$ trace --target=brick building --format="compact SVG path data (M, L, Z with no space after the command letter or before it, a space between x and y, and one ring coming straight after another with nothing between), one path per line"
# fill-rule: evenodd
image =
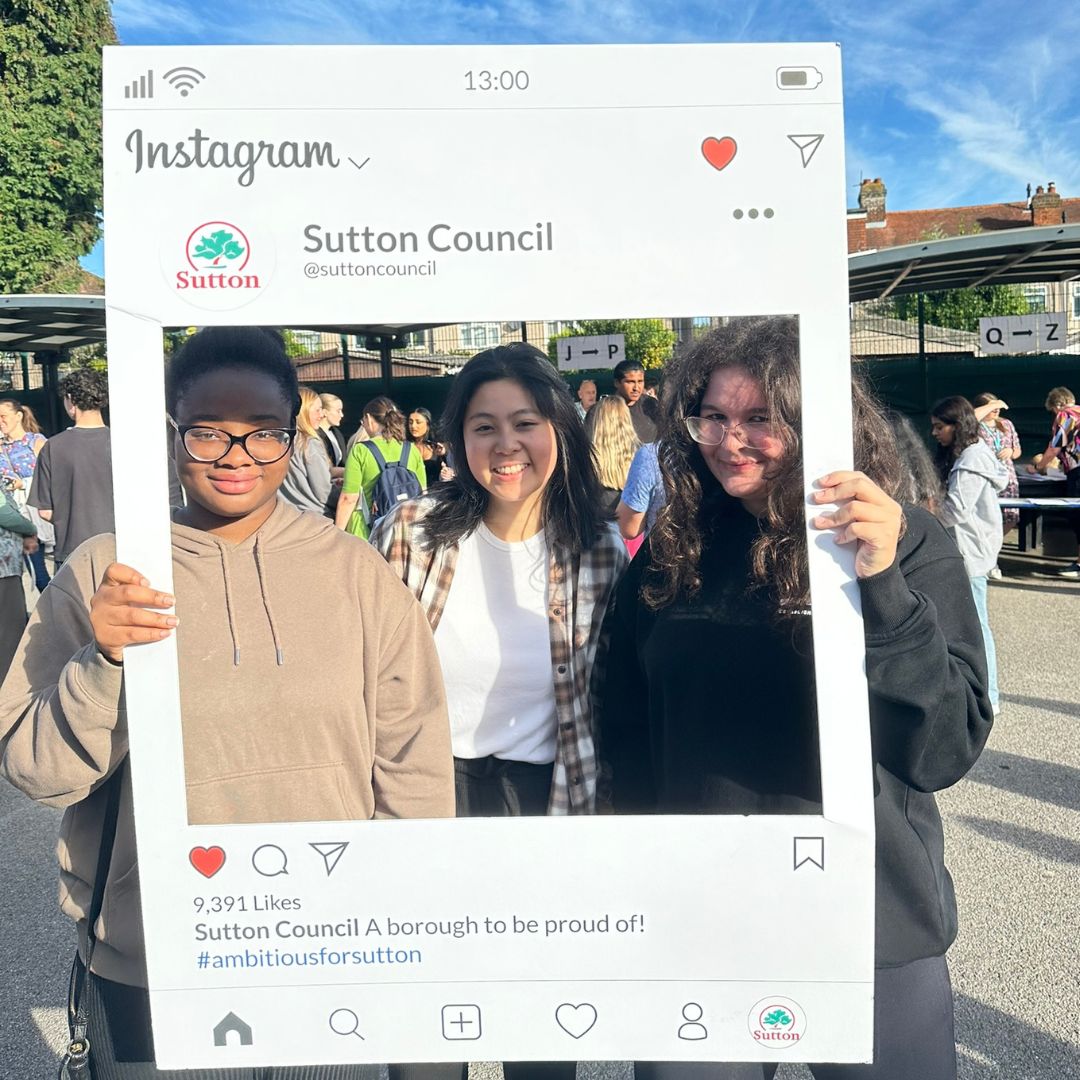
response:
M856 208L848 211L847 230L849 253L863 252L953 237L1004 230L1080 223L1080 198L1063 198L1052 181L1045 186L1039 185L1029 197L1020 201L946 208L893 211L887 209L887 189L881 178L862 180ZM1021 286L1033 311L1065 311L1069 316L1071 331L1080 330L1080 281L1029 284Z

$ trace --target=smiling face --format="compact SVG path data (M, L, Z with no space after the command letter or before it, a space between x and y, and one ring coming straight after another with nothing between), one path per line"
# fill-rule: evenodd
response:
M427 419L420 413L414 412L409 415L408 420L409 436L411 440L416 441L424 438L429 433L429 425Z
M10 402L2 402L0 406L0 435L12 438L20 438L22 433L22 416L21 411L16 409Z
M270 464L256 463L240 445L233 445L221 460L211 463L193 461L176 435L175 456L179 478L188 496L188 504L179 520L237 543L254 533L273 512L278 490L289 468L289 454ZM285 400L280 384L271 376L255 370L222 368L207 373L187 386L177 404L175 420L180 427L197 424L217 428L233 435L242 435L265 428L292 428L290 404Z
M745 424L762 424L771 419L764 393L759 382L742 367L721 367L713 371L704 393L698 415L725 425L727 429L722 442L716 445L698 444L697 448L710 471L730 496L741 500L750 512L759 514L765 510L769 482L785 453L783 440L779 435L765 438L760 449L749 448L731 431L732 427Z
M951 447L955 439L955 424L948 423L937 417L932 417L931 422L931 436L943 447Z
M320 400L317 396L308 409L306 415L308 422L313 429L317 429L321 424L325 416L325 412Z
M553 425L538 410L532 396L519 384L506 378L483 383L474 394L465 412L464 439L467 463L471 474L488 493L496 513L530 513L536 510L545 487L555 470L558 460L557 441Z

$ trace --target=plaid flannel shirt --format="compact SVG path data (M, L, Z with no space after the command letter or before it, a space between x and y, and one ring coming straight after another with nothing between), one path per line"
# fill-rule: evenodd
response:
M590 698L590 672L600 639L608 599L628 561L626 549L614 526L605 527L590 550L573 555L549 545L548 614L552 672L557 724L556 757L548 813L555 815L594 813L598 765ZM438 626L453 579L459 548L457 544L429 551L422 546L424 519L435 502L431 497L421 497L403 504L379 523L370 539L420 603L434 632Z

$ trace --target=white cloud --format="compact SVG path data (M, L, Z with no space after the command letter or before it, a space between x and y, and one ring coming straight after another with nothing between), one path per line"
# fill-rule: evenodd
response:
M114 0L111 11L122 42L135 33L143 33L167 35L173 33L195 37L203 32L203 20L194 10L181 3L169 2L165 0Z

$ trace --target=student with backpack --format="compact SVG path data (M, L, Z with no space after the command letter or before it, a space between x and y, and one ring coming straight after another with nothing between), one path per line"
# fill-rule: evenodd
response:
M420 495L426 487L426 473L422 457L417 447L406 439L405 416L387 396L380 396L367 403L363 410L362 426L369 436L368 440L355 443L346 457L344 478L336 512L336 525L350 533L367 540L372 526L399 503Z

